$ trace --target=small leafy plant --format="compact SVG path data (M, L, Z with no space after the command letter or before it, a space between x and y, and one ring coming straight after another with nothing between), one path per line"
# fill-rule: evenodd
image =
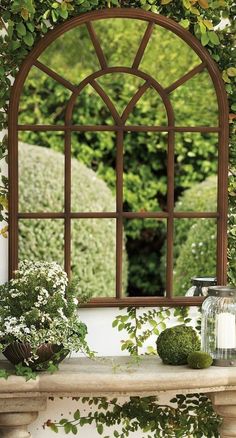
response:
M8 346L16 342L22 343L30 346L30 355L23 360L23 365L29 366L38 359L38 350L42 344L49 344L61 347L61 350L67 353L74 351L83 351L90 355L89 349L85 339L87 332L86 325L82 323L77 315L77 307L78 301L75 297L75 291L72 284L68 283L67 275L57 263L23 261L19 264L19 270L15 272L15 277L0 287L0 349L4 352Z

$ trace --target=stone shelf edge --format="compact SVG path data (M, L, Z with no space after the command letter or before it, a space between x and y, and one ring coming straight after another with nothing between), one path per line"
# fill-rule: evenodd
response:
M134 364L132 358L122 357L97 358L93 360L86 358L77 358L65 360L60 366L59 371L54 374L41 373L36 379L26 382L24 377L12 376L5 380L1 379L0 386L0 438L31 438L27 428L37 417L40 411L46 410L47 397L100 396L111 396L135 395L139 396L156 395L163 393L207 393L210 397L216 410L223 418L220 434L220 438L236 438L236 368L230 368L212 367L205 370L194 370L184 366L173 366L163 365L160 360L155 357L150 357L143 356L138 364ZM9 364L5 361L0 361L0 368L9 368Z

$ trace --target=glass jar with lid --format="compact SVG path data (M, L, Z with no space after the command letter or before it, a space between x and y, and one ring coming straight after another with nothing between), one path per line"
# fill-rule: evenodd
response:
M186 292L185 296L207 296L208 288L217 284L217 279L214 277L194 277L192 278L191 279L192 285L188 291Z
M202 308L202 328L201 332L202 340L202 350L208 353L212 356L214 365L221 366L236 366L236 288L232 286L214 286L208 288L208 296L203 303Z

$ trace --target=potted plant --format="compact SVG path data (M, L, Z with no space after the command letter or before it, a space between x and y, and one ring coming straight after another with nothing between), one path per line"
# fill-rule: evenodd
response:
M19 268L15 273L15 277L0 287L0 351L15 365L21 363L33 369L40 370L46 369L49 363L58 363L70 353L81 351L91 354L85 339L87 332L87 326L80 321L77 312L78 301L75 296L75 290L68 280L67 275L57 263L24 261L19 264Z

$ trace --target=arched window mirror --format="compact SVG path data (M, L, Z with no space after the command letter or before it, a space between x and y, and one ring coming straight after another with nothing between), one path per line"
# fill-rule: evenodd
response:
M200 271L196 275L217 275L218 284L226 284L227 167L228 127L227 100L220 74L209 54L194 37L175 22L165 17L135 9L112 9L87 13L67 21L50 32L36 45L21 67L12 89L9 116L10 228L10 277L22 258L55 260L64 265L66 273L77 275L80 289L91 297L89 306L154 305L188 305L201 303L201 299L184 297L189 280L186 259L191 266L193 255ZM211 272L203 272L204 257L211 261ZM199 205L191 201L195 195ZM204 242L206 234L212 240ZM192 193L194 183L199 185Z

